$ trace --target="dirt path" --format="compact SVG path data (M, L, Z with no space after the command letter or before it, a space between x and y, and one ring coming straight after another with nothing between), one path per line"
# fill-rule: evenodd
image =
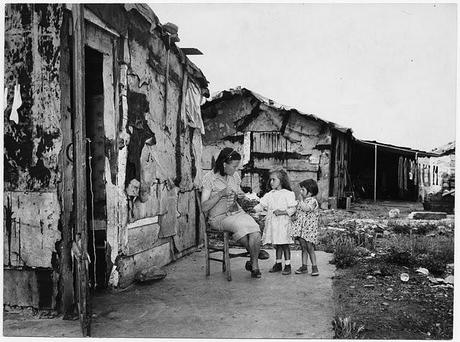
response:
M211 275L207 280L204 274L204 252L194 253L166 267L168 275L165 279L149 285L134 285L123 292L99 295L94 298L92 333L92 337L162 337L205 338L333 338L331 322L334 314L332 291L332 278L335 267L328 263L332 255L322 252L317 253L320 276L271 274L267 272L274 262L273 250L268 250L272 258L261 261L262 279L250 279L250 273L244 270L245 258L232 259L232 281L228 282L221 271L220 264L211 262ZM78 322L65 322L70 324L67 328L69 335L60 329L65 329L61 320L52 319L30 324L26 321L19 325L14 321L4 320L4 335L9 336L47 336L38 333L37 323L43 331L55 336L76 336L74 327L78 328ZM300 265L300 251L292 251L293 269ZM56 322L61 325L57 330Z

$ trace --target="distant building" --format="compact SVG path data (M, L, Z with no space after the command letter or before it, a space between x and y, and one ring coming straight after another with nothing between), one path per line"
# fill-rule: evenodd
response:
M436 156L432 153L413 149L407 147L397 146L375 141L361 140L357 139L353 141L350 173L354 191L357 197L367 199L417 201L422 178L420 174L420 167L417 161L425 157Z
M342 127L311 114L303 113L295 109L278 104L246 88L224 90L202 105L202 114L206 133L203 138L203 170L210 170L220 150L224 147L232 147L243 156L242 167L242 186L250 187L255 192L260 194L267 192L268 171L274 167L281 166L287 170L295 193L299 191L298 182L310 178L318 182L320 191L317 197L323 208L328 208L328 199L332 196L339 198L344 196L346 191L351 189L348 167L352 134L351 129Z

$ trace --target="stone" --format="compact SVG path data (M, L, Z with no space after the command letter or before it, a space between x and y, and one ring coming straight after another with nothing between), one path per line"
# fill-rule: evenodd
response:
M406 273L401 273L400 277L401 281L406 282L409 280L409 275Z
M428 269L420 267L420 268L417 269L416 272L426 275L430 274L429 273Z
M450 284L454 284L454 276L452 275L448 275L450 276L447 276L444 280L445 283Z
M165 271L158 267L154 266L151 267L143 270L136 274L135 279L137 281L141 283L144 283L156 280L160 280L165 278L167 274L166 271Z
M446 219L447 217L447 213L443 212L430 212L427 211L423 212L413 212L409 214L408 218L411 219L418 220L422 219L427 220L437 220Z
M399 217L400 213L400 210L398 209L391 209L389 212L389 218L395 218Z

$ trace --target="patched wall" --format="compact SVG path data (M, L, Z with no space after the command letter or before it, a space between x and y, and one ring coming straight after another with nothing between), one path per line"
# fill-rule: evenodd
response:
M203 140L204 144L202 162L203 170L210 170L220 151L225 147L232 147L242 155L242 162L240 166L243 175L242 186L251 187L253 191L257 193L267 191L268 170L278 166L286 169L290 178L293 190L298 194L300 181L310 178L317 180L320 192L317 197L323 207L327 207L329 192L329 183L331 131L327 125L290 110L280 110L260 102L249 96L235 96L206 106L203 111L206 134Z
M6 96L4 117L4 303L27 306L54 308L56 301L59 262L57 244L62 239L58 224L61 212L57 191L57 186L60 181L59 158L62 147L61 117L60 58L60 31L63 15L63 6L58 4L8 4L5 8L5 66L4 81Z

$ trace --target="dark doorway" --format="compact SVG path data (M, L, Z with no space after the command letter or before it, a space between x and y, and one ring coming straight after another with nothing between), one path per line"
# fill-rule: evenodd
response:
M105 139L104 116L104 95L103 72L103 54L86 46L85 51L85 63L86 67L85 78L85 108L87 147L87 185L88 189L87 194L88 250L90 258L90 281L93 288L106 288L108 277L106 273L106 264L107 214L105 178Z

